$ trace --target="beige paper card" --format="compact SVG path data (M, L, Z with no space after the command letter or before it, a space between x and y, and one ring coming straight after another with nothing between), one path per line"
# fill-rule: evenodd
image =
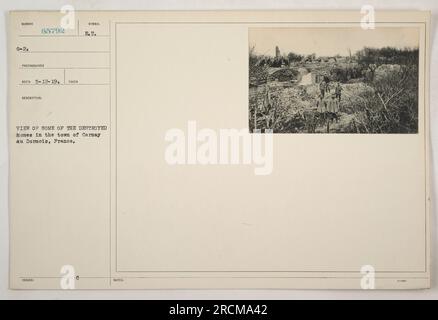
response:
M430 284L429 251L429 127L428 122L429 12L381 12L370 20L359 12L264 12L21 12L9 13L10 199L11 239L10 287L18 289L240 288L401 289L428 288Z

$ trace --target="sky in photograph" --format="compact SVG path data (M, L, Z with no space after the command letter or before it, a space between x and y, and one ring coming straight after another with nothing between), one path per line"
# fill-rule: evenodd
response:
M344 56L349 54L349 48L352 54L366 46L378 48L389 46L401 48L408 47L412 48L419 46L419 28L401 28L377 27L373 30L365 30L359 28L250 28L249 33L249 43L250 47L254 47L257 54L275 55L275 46L279 47L281 54L291 52L299 54L309 54L314 53L318 56L333 56L337 54Z

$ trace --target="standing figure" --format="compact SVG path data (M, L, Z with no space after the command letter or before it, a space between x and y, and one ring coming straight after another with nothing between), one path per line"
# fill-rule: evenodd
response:
M328 107L327 107L330 119L332 120L335 119L337 123L338 121L339 103L339 102L336 98L336 94L332 94L328 101Z
M337 82L337 84L335 88L335 92L336 98L338 101L339 103L341 100L341 96L342 88L339 82Z
M320 93L317 98L316 100L316 104L317 110L319 113L325 113L326 111L325 105L323 99L323 95Z
M322 80L320 83L319 87L321 96L324 97L325 95L326 89L327 91L327 86L325 80Z
M325 80L325 92L326 94L330 92L330 84L329 80Z

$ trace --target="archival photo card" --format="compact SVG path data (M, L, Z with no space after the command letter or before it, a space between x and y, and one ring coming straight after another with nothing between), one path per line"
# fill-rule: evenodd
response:
M9 193L10 223L10 289L312 289L414 289L431 287L429 100L429 47L430 13L421 11L379 11L373 30L361 28L361 11L259 11L170 12L152 11L77 11L71 28L60 27L66 16L58 11L16 11L9 13L8 90L10 169Z

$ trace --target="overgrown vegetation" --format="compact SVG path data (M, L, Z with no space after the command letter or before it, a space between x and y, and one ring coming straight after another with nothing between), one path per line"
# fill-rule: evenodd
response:
M313 55L304 56L292 53L287 54L279 59L256 55L250 48L249 70L250 74L249 122L250 130L259 129L272 129L276 132L333 132L356 133L414 133L418 131L418 49L384 47L386 48L364 48L353 55L346 57L317 57ZM342 98L340 102L340 111L335 118L319 112L317 107L319 90L318 83L321 79L327 81L330 86L336 82L340 82L342 87ZM310 85L300 85L301 76L310 73L317 80ZM277 67L280 60L281 66Z

